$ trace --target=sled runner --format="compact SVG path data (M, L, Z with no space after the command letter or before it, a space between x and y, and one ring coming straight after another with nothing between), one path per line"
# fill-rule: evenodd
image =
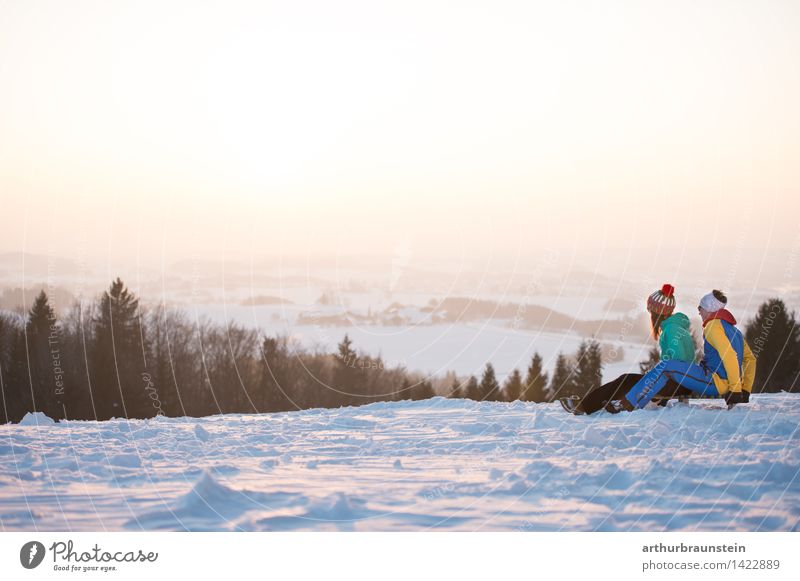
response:
M672 395L663 395L654 397L652 402L662 407L666 407L671 399L685 405L688 404L689 400L707 400L720 399L715 397L692 394L690 395L682 394L678 396ZM581 404L582 398L576 395L558 398L558 400L564 410L573 415L587 415L587 413ZM592 409L592 413L602 410L612 414L616 414L624 410L622 402L618 399L603 400L602 403ZM737 404L728 402L727 407L728 411Z

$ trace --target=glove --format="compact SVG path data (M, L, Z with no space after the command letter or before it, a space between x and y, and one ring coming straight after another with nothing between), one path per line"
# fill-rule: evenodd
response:
M733 407L735 405L741 403L746 403L745 398L742 392L729 392L725 394L724 398L729 408Z

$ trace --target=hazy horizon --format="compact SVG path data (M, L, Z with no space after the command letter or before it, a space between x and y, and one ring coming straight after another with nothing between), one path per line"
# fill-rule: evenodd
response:
M376 5L367 2L237 3L9 2L0 9L0 70L5 82L0 98L0 188L4 219L0 251L56 254L105 263L112 274L130 264L159 270L181 260L260 261L262 257L401 256L413 263L483 264L491 270L516 265L535 270L541 257L557 251L566 271L588 267L601 273L670 278L695 270L743 284L792 278L800 241L800 66L800 39L793 27L800 5L788 3L679 2L662 5L622 2L588 6L581 3L493 3ZM753 253L753 269L742 272L744 252Z

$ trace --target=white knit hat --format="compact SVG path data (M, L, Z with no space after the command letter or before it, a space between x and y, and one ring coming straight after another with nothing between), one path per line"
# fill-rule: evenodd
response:
M725 308L726 304L718 299L712 292L707 294L701 298L699 305L704 311L711 313L718 311Z

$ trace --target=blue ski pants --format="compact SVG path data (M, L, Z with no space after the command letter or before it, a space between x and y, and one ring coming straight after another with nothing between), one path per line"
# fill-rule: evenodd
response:
M714 397L720 396L715 385L712 373L704 367L693 363L677 360L661 361L651 370L644 375L630 390L625 397L635 408L643 408L666 384L669 379L699 395Z

